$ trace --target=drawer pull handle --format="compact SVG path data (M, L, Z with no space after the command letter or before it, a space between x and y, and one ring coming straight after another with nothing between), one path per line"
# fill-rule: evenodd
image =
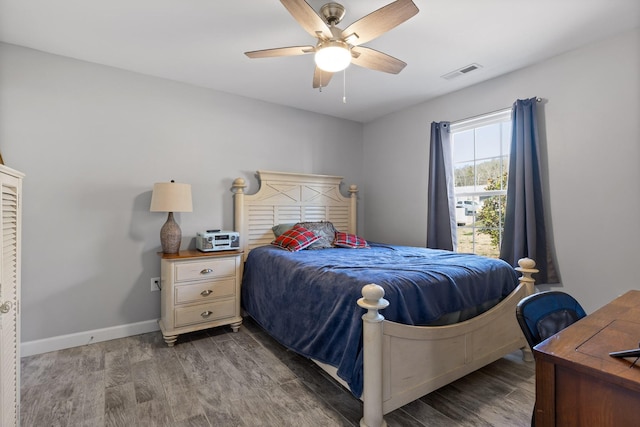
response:
M213 273L213 269L207 268L202 270L201 270L200 274L208 274Z
M213 291L208 289L203 291L202 290L201 295L206 297L207 296L211 294L212 292Z
M212 312L207 310L208 311L206 311L202 313L201 312L201 317L206 318L210 316L212 314L214 314Z
M12 306L11 302L9 301L7 301L1 305L0 306L0 312L1 314L5 314L9 312L11 310Z

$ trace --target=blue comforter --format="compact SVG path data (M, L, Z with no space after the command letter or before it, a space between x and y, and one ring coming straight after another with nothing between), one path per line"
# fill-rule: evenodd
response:
M426 325L448 313L460 311L506 297L517 285L517 277L513 268L503 261L469 254L460 254L447 251L370 243L371 249L354 249L336 248L317 250L304 250L292 253L273 246L257 247L250 252L245 265L242 286L242 305L249 314L280 343L302 355L336 367L338 375L346 381L355 396L360 397L362 390L362 316L365 310L356 305L364 285L374 283L383 287L390 306L380 312L386 319L410 325Z

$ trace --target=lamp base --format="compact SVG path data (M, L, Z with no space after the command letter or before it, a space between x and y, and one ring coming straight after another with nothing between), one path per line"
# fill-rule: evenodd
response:
M163 253L168 254L175 254L179 253L182 235L181 234L181 230L179 226L175 221L173 216L173 212L169 212L167 220L161 229L160 233L160 237L162 249Z

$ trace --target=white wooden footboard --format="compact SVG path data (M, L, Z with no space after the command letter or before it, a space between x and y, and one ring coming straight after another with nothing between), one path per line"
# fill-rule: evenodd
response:
M357 303L368 310L363 319L364 366L363 417L359 425L370 427L386 426L383 415L460 378L518 349L529 350L515 317L515 307L522 298L533 293L534 281L531 275L537 271L533 260L523 258L518 269L522 274L518 288L492 309L470 320L452 325L432 327L422 327L410 326L384 320L379 311L389 304L384 298L384 290L376 285L368 285L363 288L363 297Z

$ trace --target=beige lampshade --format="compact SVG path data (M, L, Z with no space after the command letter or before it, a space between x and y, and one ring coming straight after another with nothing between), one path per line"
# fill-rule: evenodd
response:
M154 184L150 208L150 212L192 212L192 204L191 185L189 184L177 183L173 182L157 183Z

